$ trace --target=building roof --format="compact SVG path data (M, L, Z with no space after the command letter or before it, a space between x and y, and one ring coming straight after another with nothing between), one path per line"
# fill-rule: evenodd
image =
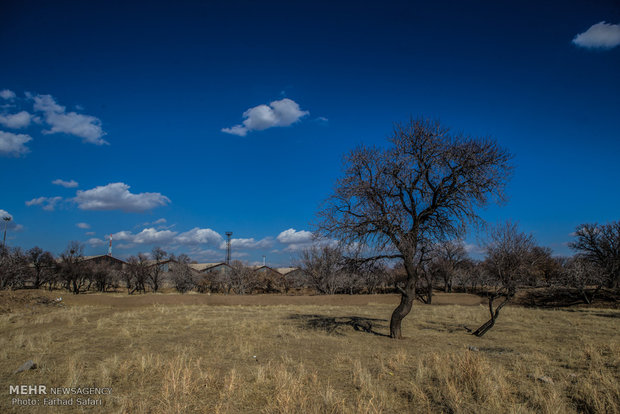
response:
M285 275L292 272L296 271L297 270L301 270L297 267L285 267L283 268L276 268L275 270L279 272L280 274Z
M222 262L215 262L211 263L200 263L190 264L189 266L193 269L201 272L220 265L226 265L226 263Z
M94 255L90 256L84 256L78 257L78 260L83 261L87 261L99 258L105 258L109 259L126 264L126 262L121 259L112 256L106 255ZM62 259L63 258L59 257L54 260L58 263L62 263Z

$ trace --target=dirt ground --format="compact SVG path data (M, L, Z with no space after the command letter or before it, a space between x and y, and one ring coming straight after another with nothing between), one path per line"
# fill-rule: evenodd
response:
M93 293L74 295L67 292L50 292L42 290L22 290L18 291L0 291L0 313L8 312L12 310L35 306L56 306L60 303L70 305L108 306L116 308L126 308L159 305L196 305L219 306L271 306L298 305L361 306L371 304L386 304L396 306L399 302L400 294L356 295L324 295L300 296L269 294L247 295L201 294L196 293L184 294L172 293L156 294L150 293L144 294L128 295L124 293ZM486 299L477 295L462 293L453 293L449 294L436 292L433 297L433 305L452 305L475 306L486 303Z

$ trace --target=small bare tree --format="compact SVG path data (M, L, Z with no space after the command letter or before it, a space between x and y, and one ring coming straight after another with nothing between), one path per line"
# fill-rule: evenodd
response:
M163 273L162 264L168 257L168 253L159 247L154 247L151 253L151 258L154 263L149 269L148 282L153 292L157 292L160 286Z
M604 283L610 288L616 288L620 287L620 222L618 221L602 225L596 224L585 224L578 226L575 232L576 240L568 245L574 250L584 259L595 265L602 271L605 277Z
M484 265L488 277L487 286L490 290L488 294L488 303L490 315L490 319L472 333L480 338L493 327L499 315L500 311L515 295L519 284L529 278L536 260L533 254L535 246L534 240L532 236L518 231L517 224L508 222L495 227L490 231L486 245L486 257ZM499 299L499 303L494 309L494 302Z
M314 245L302 250L297 260L299 266L308 276L311 285L318 293L325 294L334 294L340 289L344 287L345 273L343 269L343 256L341 247L333 247L326 244L324 245Z
M443 282L444 293L448 293L452 292L453 285L455 276L464 266L468 259L464 244L461 239L444 241L438 244L433 251L431 267L435 276Z
M257 276L252 268L249 267L242 262L237 260L230 263L231 269L227 276L228 291L232 291L236 294L243 295L252 293L257 284Z
M586 304L591 304L594 300L596 295L604 284L606 279L602 270L597 264L579 255L577 255L565 261L563 269L562 276L559 281L563 287L569 287L577 290Z
M19 247L11 248L0 246L0 289L5 289L9 288L14 289L22 288L29 276L29 270L27 257Z
M50 278L53 274L56 263L52 254L48 251L44 251L37 246L35 246L27 251L26 255L32 267L32 271L33 275L32 280L32 284L33 288L38 289L43 284L49 281Z
M196 279L193 271L189 265L191 263L191 259L186 254L182 254L177 257L172 259L174 260L171 264L171 276L173 284L178 292L183 293L190 291L196 287Z
M386 149L359 147L346 156L344 176L337 182L335 191L319 214L318 230L325 236L338 239L347 245L358 242L376 253L368 255L367 260L386 258L402 260L406 274L405 284L398 287L402 297L390 320L390 337L401 338L401 323L411 310L416 294L416 286L420 274L416 258L422 244L463 235L468 223L481 221L476 212L477 208L488 204L491 199L503 200L503 190L511 172L511 155L492 140L468 137L462 134L453 134L439 123L423 119L413 119L405 124L397 124L390 139L391 147Z
M74 294L79 294L88 279L88 276L83 259L83 253L84 245L76 241L70 241L65 251L60 256L60 272L66 288Z
M129 295L135 293L133 292L146 293L146 285L149 275L149 268L148 257L142 253L138 253L138 255L129 257L127 261L128 264L125 275L125 279Z

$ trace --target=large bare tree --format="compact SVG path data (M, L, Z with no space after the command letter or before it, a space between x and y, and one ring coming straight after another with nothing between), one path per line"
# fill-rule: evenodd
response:
M464 234L467 223L480 221L476 209L493 201L503 200L505 183L511 174L510 154L491 139L472 137L452 132L438 122L419 118L403 124L396 124L389 140L391 146L384 149L360 146L344 157L344 177L338 180L333 194L319 213L318 229L323 235L336 238L346 243L362 243L375 253L368 255L367 260L389 258L402 260L406 273L405 284L398 287L401 293L400 303L391 315L390 334L392 338L401 338L401 322L410 313L416 294L416 283L419 276L416 259L419 247L427 243Z

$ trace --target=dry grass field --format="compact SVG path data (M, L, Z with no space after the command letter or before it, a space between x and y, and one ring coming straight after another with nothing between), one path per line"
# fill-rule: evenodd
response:
M199 295L91 295L65 296L62 306L44 299L58 296L42 292L4 292L0 300L0 412L31 413L69 412L154 413L416 413L439 412L468 413L569 413L573 412L620 413L620 310L575 308L560 310L507 307L496 325L483 339L470 336L462 326L474 327L487 319L487 310L475 296L452 295L460 305L450 305L449 295L438 295L436 306L417 304L403 325L404 341L395 341L382 336L388 332L388 318L398 298L392 295L347 297L230 297ZM43 395L29 395L40 400L40 406L13 406L8 386L42 384L50 387L111 387L111 394L101 396L102 406L43 407ZM17 367L31 358L38 368L14 374Z

